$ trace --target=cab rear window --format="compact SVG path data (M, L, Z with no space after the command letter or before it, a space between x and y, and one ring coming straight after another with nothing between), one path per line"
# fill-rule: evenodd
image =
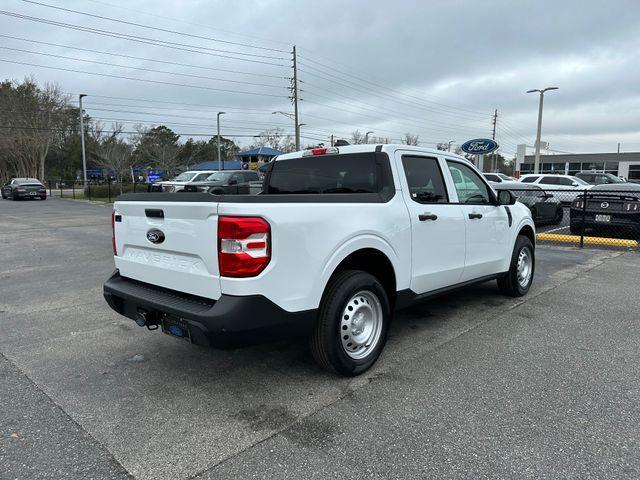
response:
M303 194L376 193L380 191L378 167L375 152L329 155L323 155L276 161L269 175L265 193L272 194Z

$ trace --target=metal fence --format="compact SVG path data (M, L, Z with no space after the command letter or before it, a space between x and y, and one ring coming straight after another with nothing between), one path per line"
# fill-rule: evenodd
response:
M519 201L526 205L530 210L536 226L538 243L544 243L568 245L581 247L594 246L638 249L640 237L640 189L628 184L619 184L606 190L599 188L584 190L524 188L520 189L508 188L515 194ZM496 189L500 190L500 186L496 185Z
M101 183L89 182L85 188L82 181L54 179L55 180L48 180L44 182L49 196L52 197L93 200L112 203L120 193L140 192L146 192L151 190L151 183L139 182L107 183Z

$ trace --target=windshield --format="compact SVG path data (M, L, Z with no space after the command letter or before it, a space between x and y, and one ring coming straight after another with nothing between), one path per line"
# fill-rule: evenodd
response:
M612 174L606 174L606 178L608 179L608 183L625 183L623 180L616 176Z
M227 180L231 175L231 173L227 172L215 172L207 177L206 181L223 182Z
M187 182L193 179L193 177L198 173L196 172L184 172L173 179L173 181L183 182Z

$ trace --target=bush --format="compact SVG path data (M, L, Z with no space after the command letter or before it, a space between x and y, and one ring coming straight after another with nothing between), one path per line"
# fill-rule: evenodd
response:
M109 185L89 185L84 191L85 198L108 198L110 193L111 198L115 199L121 192L119 184L113 184ZM122 184L122 193L129 193L134 192L134 184ZM139 183L135 185L135 192L147 192L147 184Z

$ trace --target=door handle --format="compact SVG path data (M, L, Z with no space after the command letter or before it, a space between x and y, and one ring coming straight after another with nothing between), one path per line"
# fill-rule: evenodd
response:
M471 213L468 215L469 219L480 219L484 216L482 214L478 213Z
M419 214L418 217L420 221L432 220L433 221L437 220L437 215L429 213L424 213L426 214Z

